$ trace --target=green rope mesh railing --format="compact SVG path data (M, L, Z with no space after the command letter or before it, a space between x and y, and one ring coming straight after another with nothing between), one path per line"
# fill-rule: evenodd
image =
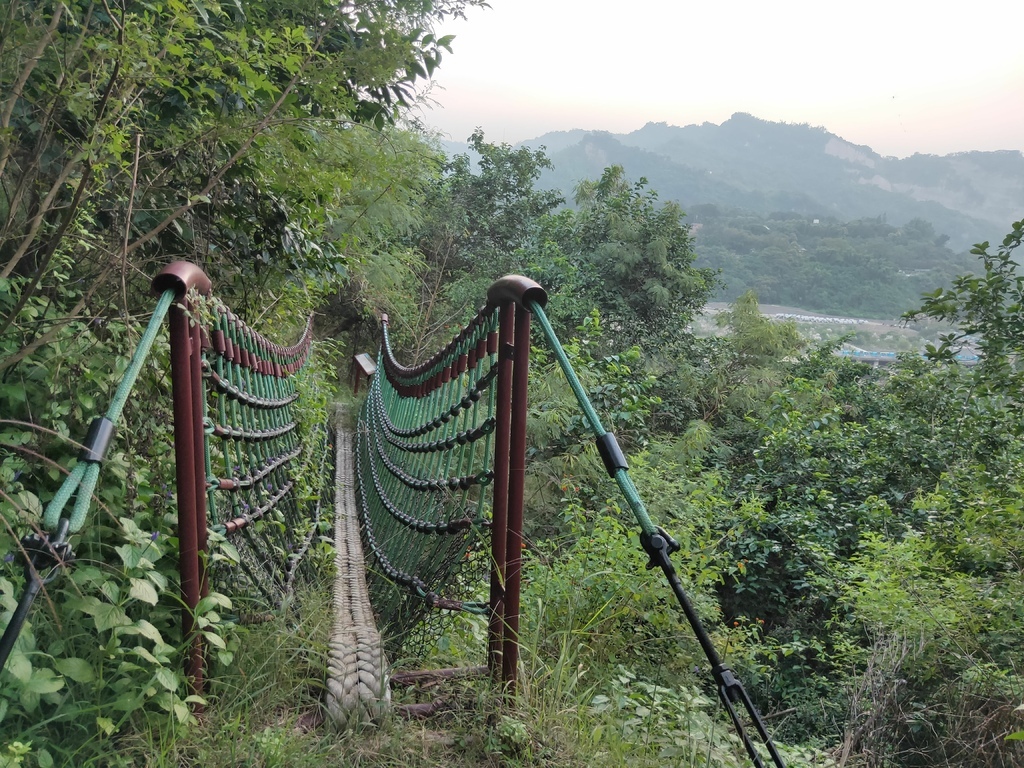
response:
M562 370L595 437L598 449L608 473L617 483L641 530L640 541L649 558L647 569L658 567L662 569L709 662L719 696L755 766L763 768L764 762L748 735L733 704L742 704L776 768L784 768L784 763L769 734L760 715L738 678L721 660L686 593L670 559L672 553L681 547L668 533L654 524L628 472L628 464L612 432L606 431L575 372L541 305L527 300L527 306L537 321Z
M370 588L376 610L388 624L387 636L392 649L407 645L410 633L435 608L486 613L486 603L474 600L473 584L483 584L489 561L482 546L489 521L495 403L494 379L497 371L497 309L486 308L439 354L420 366L406 369L395 360L385 317L377 376L373 377L359 417L355 452L358 499L370 566Z
M310 318L299 341L288 348L274 343L245 324L220 301L210 296L210 282L195 266L179 263L167 266L154 280L154 288L174 284L184 300L170 312L170 343L176 462L179 559L183 605L182 637L191 639L186 656L186 675L195 694L203 689L204 654L202 633L197 631L195 611L213 583L242 607L280 604L294 582L293 574L302 564L318 525L302 514L297 496L296 473L303 463L317 462L310 452L315 444L326 449L323 431L301 442L293 409L297 396L295 376L308 362L313 338ZM225 539L217 545L223 557L208 557L209 534ZM325 449L319 458L322 467L327 459ZM188 292L194 285L202 299Z
M252 329L218 302L204 337L201 371L211 397L205 421L204 462L207 493L207 514L211 531L226 537L238 551L238 568L216 567L212 573L220 588L233 596L258 598L260 602L279 603L294 580L292 572L304 560L299 555L307 550L316 524L304 519L298 503L294 477L295 463L307 448L300 441L292 407L298 398L295 377L309 359L312 325L308 321L299 342L289 348L276 345ZM321 454L319 460L322 470L328 453L324 425L314 442Z
M244 604L251 600L276 606L291 589L300 570L310 571L306 553L319 530L321 505L309 503L313 514L305 514L296 494L296 474L305 465L312 465L312 495L329 495L330 440L326 424L315 426L301 441L293 409L298 396L295 377L309 360L312 341L311 317L299 341L291 346L279 346L249 327L216 299L197 300L192 290L209 294L210 282L198 267L180 262L167 266L153 282L159 297L151 319L104 416L93 421L77 463L43 513L42 532L22 539L27 587L0 641L0 669L5 662L42 586L74 558L67 539L85 525L103 459L128 398L166 318L171 318L171 353L175 408L175 449L178 478L180 560L185 606L182 636L193 637L187 671L197 692L202 683L202 651L191 616L201 594L206 594L211 576L218 588ZM208 532L228 539L239 557L205 558ZM183 484L182 463L202 470L191 473L191 487ZM192 425L198 426L185 447L178 431ZM196 510L193 515L181 515L185 508ZM70 516L64 511L74 497ZM190 549L182 543L191 536Z

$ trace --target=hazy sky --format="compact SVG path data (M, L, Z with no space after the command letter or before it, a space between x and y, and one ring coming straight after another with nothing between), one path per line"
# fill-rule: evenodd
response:
M764 119L823 126L853 143L865 144L885 155L1024 148L1024 2L1020 0L974 0L968 4L917 0L860 0L848 4L823 0L701 0L489 0L492 9L473 9L466 21L448 22L438 32L456 34L453 54L445 54L431 96L438 104L423 114L424 121L455 140L463 141L476 126L482 126L489 140L513 143L548 131L581 128L629 132L651 121L682 125L726 120L733 112L747 112Z

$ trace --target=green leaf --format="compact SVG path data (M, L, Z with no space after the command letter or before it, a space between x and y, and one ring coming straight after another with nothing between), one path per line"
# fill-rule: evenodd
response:
M110 604L100 604L93 615L96 629L100 631L122 626L127 626L132 623L123 610L118 606Z
M87 683L95 680L95 673L92 667L86 660L76 657L55 660L55 665L58 671L64 676L81 683Z
M142 553L140 549L128 544L115 547L115 550L121 558L126 567L133 568L138 566L142 559Z
M217 546L221 553L231 562L236 565L240 563L240 556L237 549L233 543L227 541L223 541Z
M158 594L155 587L150 581L145 579L130 578L131 585L129 595L131 598L136 599L151 605L156 605L158 601Z
M203 636L209 644L219 649L226 649L226 643L220 636L213 632L202 632Z
M173 709L176 718L181 723L187 722L191 714L188 706L181 702L174 702Z
M186 723L191 715L191 713L188 709L188 706L180 701L174 701L174 715L178 720L179 723Z
M107 579L100 584L100 592L112 603L116 603L120 602L120 589L114 581Z
M16 609L17 605L17 601L14 594L15 590L13 583L8 579L0 577L0 607L13 613Z
M179 682L178 676L169 668L161 666L155 669L154 674L156 681L166 689L173 692L177 690Z
M138 620L134 626L138 629L140 634L155 643L162 644L163 640L162 636L157 628L149 622L145 620Z
M34 693L39 694L53 693L64 687L64 680L56 675L53 670L47 669L39 669L34 671L31 678L26 685L25 689Z
M216 592L212 592L199 601L195 611L197 615L201 615L210 612L214 607L218 606L227 609L231 609L231 601L227 596Z
M162 663L147 649L141 646L136 647L131 649L132 653L152 664L157 665Z
M28 657L24 654L14 650L8 661L7 669L14 678L20 682L27 683L32 674L32 664Z
M147 572L146 577L151 581L158 592L162 591L167 589L168 583L166 576L157 570Z
M21 704L25 711L30 712L34 712L39 708L40 695L37 693L26 688L21 691L19 698Z
M43 512L43 507L40 501L36 495L27 491L21 491L17 496L18 503L22 509L36 516L42 516Z

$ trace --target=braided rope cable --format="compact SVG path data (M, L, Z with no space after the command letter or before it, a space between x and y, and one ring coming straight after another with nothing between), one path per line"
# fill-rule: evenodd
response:
M64 509L74 495L75 501L70 518L68 533L78 532L84 524L91 503L92 495L99 477L100 463L79 461L46 508L43 519L43 527L49 530L56 530ZM105 418L115 426L121 415L144 363L148 357L163 322L175 296L175 291L170 289L163 292L156 303L152 317L137 346L126 371L106 411Z
M543 333L561 368L595 437L599 438L607 433L598 415L572 366L541 305L535 302L528 302L528 307L541 326ZM650 535L655 533L657 529L651 518L626 468L618 468L614 474L614 478L643 533Z
M16 611L0 639L0 670L4 666L29 615L33 603L43 584L52 579L74 557L66 538L80 530L85 524L99 477L101 464L124 408L176 295L174 288L161 291L149 322L140 339L103 418L93 421L78 461L43 512L42 525L50 534L26 537L23 542L36 539L47 549L41 549L27 561L26 584ZM74 496L75 502L69 519L63 516L64 509ZM45 563L49 571L44 575L38 573Z
M352 435L345 425L346 413L340 407L335 414L336 434L335 519L336 574L334 592L335 619L330 642L327 687L327 710L334 723L341 729L360 722L376 720L390 703L390 691L387 679L387 663L371 606L365 575L365 564L359 528L359 515L356 503L353 464Z

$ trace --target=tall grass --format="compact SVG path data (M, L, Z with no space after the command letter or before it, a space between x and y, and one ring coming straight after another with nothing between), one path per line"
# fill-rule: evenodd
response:
M602 616L577 616L566 628L540 604L534 605L522 639L520 685L516 697L503 696L489 679L463 679L430 688L424 695L446 700L446 709L427 721L406 721L393 712L379 723L340 733L324 720L321 703L332 617L329 585L302 590L292 604L261 623L239 627L234 663L211 672L208 707L196 723L137 731L117 742L116 752L82 765L175 768L198 766L205 768L320 768L327 765L357 768L467 768L471 766L597 768L683 766L687 768L739 768L747 763L711 699L696 690L670 688L645 681L612 660L598 668L589 647ZM820 757L787 753L792 765L822 765ZM415 695L396 691L397 704Z

